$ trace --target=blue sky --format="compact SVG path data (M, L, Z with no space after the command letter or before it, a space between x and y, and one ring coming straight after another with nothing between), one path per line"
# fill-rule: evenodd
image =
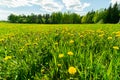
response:
M0 20L7 20L8 15L10 15L12 13L19 15L20 14L25 14L27 15L32 13L37 14L43 14L48 13L57 12L59 11L64 12L68 11L77 13L81 15L83 15L87 13L89 11L94 10L98 10L102 8L108 8L110 3L114 4L116 2L120 3L120 0L0 0Z

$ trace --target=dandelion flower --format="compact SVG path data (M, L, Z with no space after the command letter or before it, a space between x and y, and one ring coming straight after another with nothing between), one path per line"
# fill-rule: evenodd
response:
M113 49L118 50L120 48L117 46L113 46Z
M120 37L120 34L117 34L116 37Z
M4 40L5 39L0 39L0 42L3 42Z
M30 46L30 43L26 43L25 46Z
M74 36L74 34L69 34L72 36Z
M64 57L64 54L58 54L60 55L57 57L62 58Z
M6 56L4 59L6 62L7 60L12 58L12 56Z
M104 35L105 34L100 34L99 37L103 37Z
M75 67L71 66L71 68L70 66L68 70L69 74L75 74L77 71Z
M73 52L69 51L67 54L71 56L73 55Z
M38 41L40 39L37 38L34 40Z
M119 31L115 33L116 35L116 37L120 37L120 31Z
M70 43L74 43L74 40L70 40Z
M68 33L69 36L71 33Z
M41 69L41 73L44 73L46 71L43 69Z
M111 37L106 38L109 40L110 40L113 38Z
M38 45L38 43L33 43L33 45Z
M21 52L25 49L21 48L20 51Z
M57 64L58 68L59 67L63 66L61 64Z
M58 42L53 43L56 45L58 45Z
M83 38L85 36L81 35L80 34L80 38Z

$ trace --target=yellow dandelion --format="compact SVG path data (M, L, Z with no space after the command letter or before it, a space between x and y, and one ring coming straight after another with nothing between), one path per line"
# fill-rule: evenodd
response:
M53 43L56 45L58 45L58 42Z
M40 39L37 38L34 40L38 41Z
M69 51L67 54L71 56L73 55L73 52Z
M0 42L3 42L4 40L5 39L0 39Z
M80 34L80 38L83 38L85 36L81 35Z
M115 31L116 37L120 37L120 31L116 32Z
M20 51L21 52L25 49L21 48Z
M68 35L72 34L70 33L69 31Z
M105 34L100 34L99 37L103 37L104 35Z
M41 73L44 73L46 71L43 69L41 69Z
M58 68L59 67L63 66L61 64L57 64Z
M69 44L70 43L74 43L74 40L70 40Z
M112 32L112 34L116 34L116 32Z
M69 34L72 36L74 36L74 34Z
M100 30L95 31L98 33L104 33L104 31Z
M110 40L113 38L111 37L106 38L109 40Z
M64 54L58 54L60 55L57 57L62 58L64 57Z
M33 43L33 45L38 45L38 43Z
M118 50L120 48L117 46L113 46L113 49Z
M120 37L120 34L117 34L116 37Z
M113 33L117 34L120 34L120 31L116 32Z
M6 56L3 60L7 61L7 60L12 58L12 56Z
M75 67L71 66L71 68L70 66L68 70L69 74L75 74L77 71Z
M30 43L26 43L25 46L30 46Z

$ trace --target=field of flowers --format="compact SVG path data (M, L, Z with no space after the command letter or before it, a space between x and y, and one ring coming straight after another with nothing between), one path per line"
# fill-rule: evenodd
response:
M5 25L0 24L0 76L0 80L120 80L120 30L120 26L118 25L103 25L105 24L99 25L48 25L22 24L3 24ZM51 26L53 27L48 27Z

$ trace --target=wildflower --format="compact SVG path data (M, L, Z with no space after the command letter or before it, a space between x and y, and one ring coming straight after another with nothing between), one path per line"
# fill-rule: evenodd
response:
M43 69L41 69L41 73L44 73L46 71Z
M119 31L115 33L116 35L116 37L120 37L120 31Z
M70 40L70 43L74 43L74 40Z
M113 49L118 50L120 48L117 46L113 46Z
M33 45L38 45L38 43L33 43Z
M30 43L26 43L25 46L30 46Z
M12 58L12 56L6 56L4 59L6 62L7 60Z
M71 33L68 33L69 36Z
M56 45L58 45L58 42L53 43Z
M71 68L70 66L68 70L69 74L75 74L77 72L75 67L71 66Z
M112 32L112 34L116 34L116 32Z
M63 66L61 64L57 64L58 68L59 67Z
M58 54L60 55L57 57L62 58L64 57L64 54Z
M67 54L71 56L73 55L73 52L69 51Z
M37 38L34 40L38 41L40 39Z
M20 51L21 52L25 49L21 48Z
M104 33L104 31L100 30L95 31L98 33Z
M80 34L80 38L83 38L85 36L81 35Z
M0 39L0 42L3 42L4 40L5 39Z
M74 34L69 34L72 36L74 36Z
M65 27L64 30L67 31L68 29L69 28Z
M116 37L120 37L120 34L117 34Z
M105 34L100 34L99 37L103 37L104 35Z
M113 38L111 37L106 38L109 40L110 40Z
M113 33L117 34L120 34L120 31L116 32Z

